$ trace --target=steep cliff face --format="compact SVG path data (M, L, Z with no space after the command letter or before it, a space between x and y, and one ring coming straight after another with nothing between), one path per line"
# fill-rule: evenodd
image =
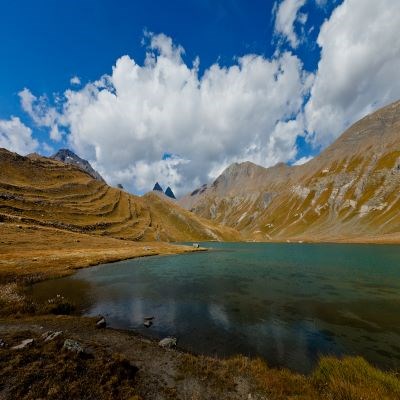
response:
M183 209L165 196L157 196L155 192L142 197L134 196L122 190L108 186L103 182L94 178L73 163L66 163L40 156L24 157L0 148L0 222L27 222L34 225L46 226L76 232L134 240L192 241L209 240L237 240L241 237L235 230L201 218Z
M365 239L386 236L400 236L400 100L364 118L355 124L321 154L304 165L291 167L281 164L267 169L250 163L234 164L229 167L210 185L205 185L180 200L180 204L197 214L240 230L247 238L259 240L283 240L288 239L303 240Z

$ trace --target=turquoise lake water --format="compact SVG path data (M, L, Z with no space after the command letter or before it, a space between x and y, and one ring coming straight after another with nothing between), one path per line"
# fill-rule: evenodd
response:
M238 354L263 357L270 366L283 366L301 372L311 371L320 355L361 355L375 365L387 369L400 369L400 246L382 245L310 244L202 243L210 251L184 255L149 257L108 264L80 270L74 276L38 283L31 289L34 297L44 299L60 294L76 303L85 315L104 315L110 327L131 329L156 338L172 335L178 337L178 347L193 352L223 357ZM154 316L154 324L148 329L142 325L145 316Z

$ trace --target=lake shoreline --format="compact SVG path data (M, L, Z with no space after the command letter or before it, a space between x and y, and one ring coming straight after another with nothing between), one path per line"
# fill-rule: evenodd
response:
M0 336L7 344L14 345L29 336L35 339L34 345L23 353L29 358L23 365L18 364L19 354L5 348L0 351L9 365L14 365L12 375L0 371L2 390L14 391L12 377L22 382L27 378L29 363L37 357L48 360L48 369L55 371L44 381L35 382L40 385L56 387L53 376L57 375L58 358L65 360L69 357L61 351L64 338L72 338L91 350L94 359L93 363L112 357L122 357L138 368L139 376L128 385L140 399L172 398L225 399L258 398L282 399L292 396L300 396L304 399L325 399L332 395L339 399L344 384L351 391L366 394L366 399L375 399L385 395L391 398L400 398L400 381L390 372L384 372L368 365L364 360L356 358L326 358L311 374L303 375L287 370L268 368L263 361L242 356L225 359L204 356L180 350L178 336L178 350L166 350L158 347L156 340L132 330L96 329L95 318L81 316L51 315L34 315L22 295L20 289L31 283L73 274L79 269L105 263L152 255L172 255L177 246L165 244L164 252L117 258L115 253L108 253L110 257L104 261L104 254L95 252L93 260L83 254L66 268L61 257L54 260L60 268L51 268L38 269L34 257L25 260L26 276L18 269L13 277L10 273L10 264L0 270L6 276L1 293L7 292L14 308L21 301L21 308L13 310L18 316L0 317ZM73 236L72 245L84 249L88 240L96 246L104 246L104 238L94 238L88 235ZM63 331L62 339L46 345L40 335L45 331ZM62 233L51 230L46 233L42 231L42 245L55 236L57 240L53 244L62 242L66 237ZM12 227L21 242L28 238L31 232L29 227ZM349 369L356 374L361 371L364 375L355 382L349 380L348 376ZM199 250L185 246L181 252L193 252ZM45 256L50 262L54 256L47 252L36 257ZM126 382L117 377L118 387L124 387ZM119 241L112 243L108 249L122 245ZM8 285L16 289L6 292L3 288ZM81 363L80 359L73 358L70 362ZM139 243L140 247L155 245ZM3 363L0 370L7 371ZM326 370L330 371L328 375L323 375ZM21 262L19 257L14 263ZM344 376L341 371L348 371ZM97 386L89 389L96 390Z

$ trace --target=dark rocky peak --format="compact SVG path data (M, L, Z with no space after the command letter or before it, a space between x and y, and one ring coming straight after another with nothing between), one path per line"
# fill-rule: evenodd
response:
M165 195L173 199L177 199L176 198L171 188L168 186L165 192Z
M99 173L93 169L93 168L87 160L81 158L74 153L68 149L60 149L57 153L49 158L60 161L67 164L75 165L95 179L105 183L105 181Z
M159 183L157 182L156 182L153 188L153 191L158 191L163 192L163 190Z

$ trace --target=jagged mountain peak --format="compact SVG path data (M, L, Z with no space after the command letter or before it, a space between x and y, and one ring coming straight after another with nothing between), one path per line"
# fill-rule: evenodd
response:
M102 182L106 182L105 181L102 176L95 170L93 168L87 160L81 158L69 149L60 149L52 156L49 158L60 161L66 164L74 165L78 167L82 170L88 173L93 178Z
M161 186L158 182L156 182L153 188L153 191L157 191L164 192Z
M165 192L165 195L173 199L177 199L176 198L171 188L168 186Z

